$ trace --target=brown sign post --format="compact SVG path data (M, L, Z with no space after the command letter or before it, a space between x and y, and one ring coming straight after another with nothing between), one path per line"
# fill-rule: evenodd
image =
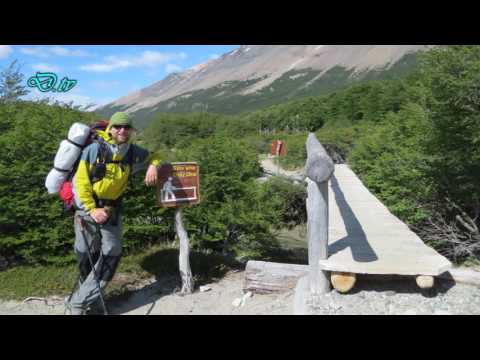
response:
M160 166L158 171L157 194L157 200L159 205L163 207L176 207L184 205L189 205L198 204L200 200L199 171L199 167L197 163L193 162L178 162Z
M180 242L179 257L179 269L182 281L182 286L181 293L185 294L192 293L194 289L194 281L189 260L190 246L187 232L183 223L182 207L186 205L198 204L200 200L199 175L199 167L197 163L193 162L179 162L163 165L158 169L157 192L157 198L158 204L162 207L175 207L175 229Z
M285 157L287 151L285 142L280 140L274 140L271 145L271 154L272 156L276 156Z

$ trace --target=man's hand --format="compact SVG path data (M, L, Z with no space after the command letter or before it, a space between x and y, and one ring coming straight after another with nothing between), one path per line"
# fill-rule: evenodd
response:
M103 208L97 208L93 210L92 210L89 215L93 218L96 223L101 224L105 223L108 219L108 215L106 210Z
M157 167L153 165L150 165L146 173L145 181L144 181L147 186L152 186L156 184L157 182Z

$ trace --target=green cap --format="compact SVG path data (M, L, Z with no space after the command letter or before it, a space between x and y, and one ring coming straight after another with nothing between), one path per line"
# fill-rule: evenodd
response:
M132 127L133 127L132 122L130 117L127 113L123 112L116 112L116 113L112 115L111 120L110 118L109 126L120 125L129 125Z

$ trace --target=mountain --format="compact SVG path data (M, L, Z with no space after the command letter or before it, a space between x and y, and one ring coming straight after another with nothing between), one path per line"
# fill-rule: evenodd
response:
M104 116L109 116L116 111L126 111L132 114L138 126L143 127L156 112L179 112L204 111L231 114L252 110L300 97L324 94L346 86L357 81L397 76L407 73L416 65L416 53L432 48L428 45L244 45L239 48L229 52L216 59L200 64L180 73L174 73L143 89L127 95L97 110Z

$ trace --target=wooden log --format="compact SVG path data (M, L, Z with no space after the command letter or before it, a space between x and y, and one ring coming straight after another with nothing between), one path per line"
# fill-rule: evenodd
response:
M426 276L422 275L416 277L416 282L419 287L423 289L425 289L432 288L434 284L434 277L432 276Z
M313 181L319 183L328 181L333 174L334 170L334 164L332 160L316 137L314 133L310 133L307 140L306 147L307 155L307 159L305 167L305 175Z
M466 268L453 268L448 271L437 276L441 279L453 281L457 283L469 284L470 285L480 286L480 271L476 271L472 269Z
M279 293L287 292L295 289L298 281L302 276L308 276L308 265L286 264L269 262L255 261L248 261L246 266L245 275L244 290L245 292L249 291L260 294Z
M346 293L351 290L354 286L356 282L356 274L354 273L342 272L332 272L331 277L331 281L332 285L338 292L342 293Z
M175 222L176 232L180 242L179 262L179 266L182 282L182 286L181 293L186 294L192 293L194 289L194 282L190 266L189 257L190 248L188 236L183 224L183 220L181 208L176 208L175 215Z
M307 208L307 214L308 220L307 224L308 252L309 265L310 269L309 274L310 291L315 294L322 294L327 293L330 289L330 282L326 272L320 270L319 263L320 260L326 260L328 257L328 183L318 184L307 178L308 187Z
M307 225L309 268L309 279L310 291L315 294L326 294L330 289L330 282L325 271L321 271L319 267L319 261L328 259L328 226L329 220L328 211L329 207L328 200L328 182L334 171L334 166L333 162L323 147L317 139L314 133L310 133L306 142L307 158L305 169L307 177L306 181L308 185L307 190L308 194L307 201L307 214L308 220Z

